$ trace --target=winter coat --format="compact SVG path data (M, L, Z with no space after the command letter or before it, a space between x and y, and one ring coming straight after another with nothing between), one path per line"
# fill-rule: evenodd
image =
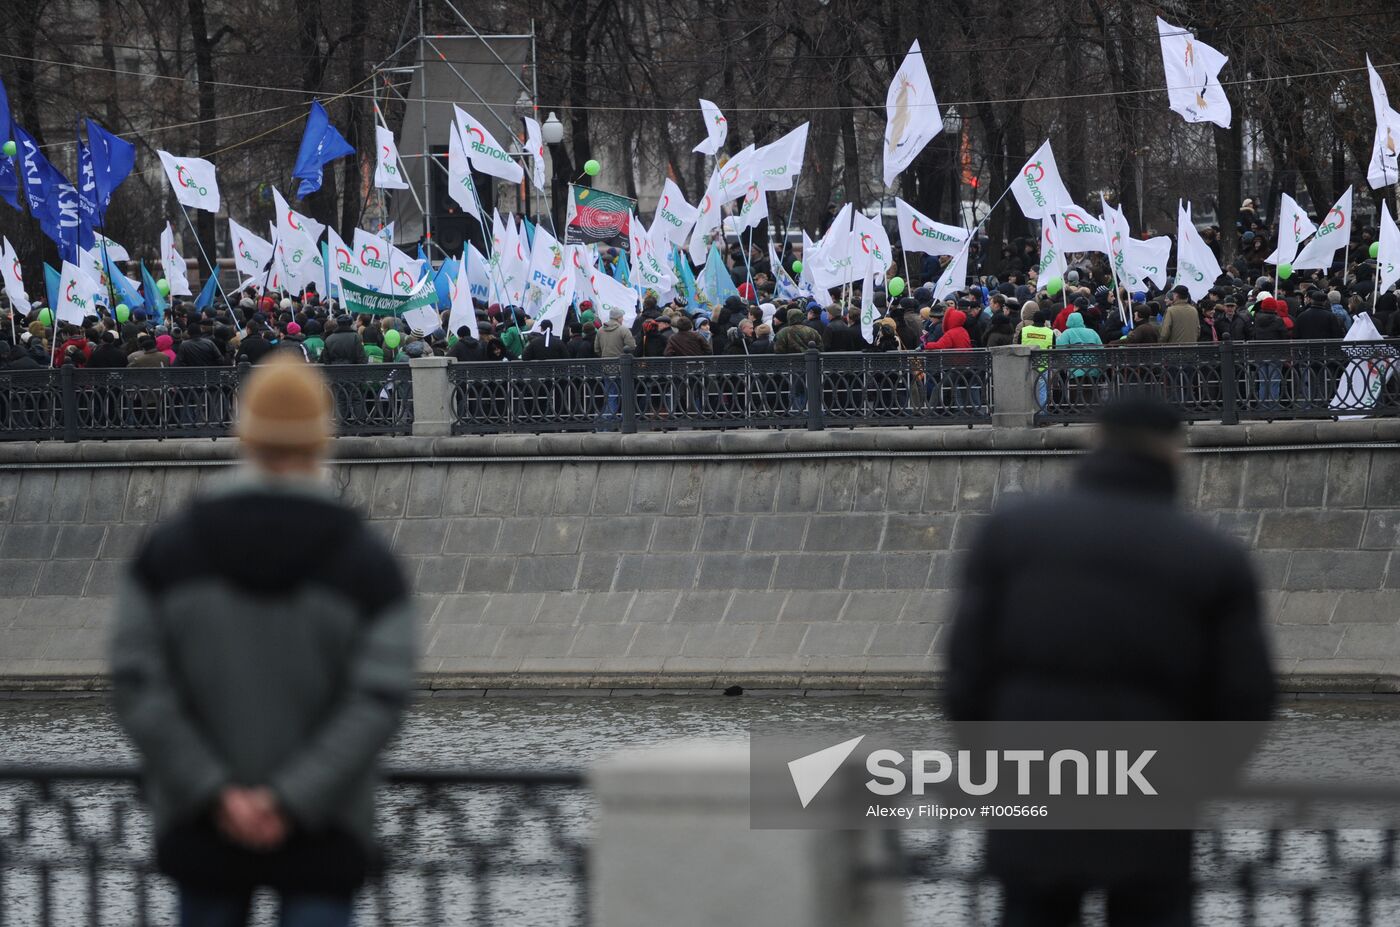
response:
M617 357L621 356L626 348L636 349L636 341L631 330L625 327L619 322L610 319L595 335L593 348L596 355L604 358Z
M700 356L709 355L713 352L710 342L694 331L678 331L669 338L663 356Z
M391 551L357 513L337 500L333 489L305 479L247 477L193 505L155 528L120 583L110 659L115 712L143 758L145 791L153 816L159 866L178 880L198 879L229 891L275 876L287 888L332 892L353 889L366 875L372 848L377 756L396 731L415 684L415 626L408 586ZM233 784L270 787L294 824L291 838L271 856L234 845L220 834L211 812L221 789ZM335 552L335 556L248 557L273 537L286 551Z
M969 334L965 326L966 320L966 315L963 311L956 309L949 309L945 314L943 322L943 334L937 340L924 344L924 350L964 350L972 348L972 342Z
M562 338L556 336L551 332L546 345L546 337L544 333L533 334L529 337L522 356L522 360L529 361L540 361L567 360L570 356L567 344Z
M1175 475L1166 462L1118 451L1097 451L1084 461L1070 489L999 507L976 536L967 555L947 653L946 711L952 721L1264 721L1271 715L1274 681L1254 570L1243 548L1174 505ZM988 833L987 864L992 873L1006 880L1059 884L1087 876L1096 886L1136 878L1184 881L1189 875L1192 834L1188 831L994 830ZM1046 544L1047 537L1091 542L1092 554L1078 543Z
M1340 321L1333 313L1329 307L1318 305L1312 305L1301 313L1295 321L1294 337L1299 339L1316 340L1340 338L1344 336L1345 331Z
M328 365L361 364L367 360L359 333L350 329L337 331L326 338L325 347L321 355L320 362Z
M1198 342L1200 335L1200 316L1195 306L1189 302L1178 301L1172 303L1165 312L1159 331L1159 342L1165 344L1193 344Z

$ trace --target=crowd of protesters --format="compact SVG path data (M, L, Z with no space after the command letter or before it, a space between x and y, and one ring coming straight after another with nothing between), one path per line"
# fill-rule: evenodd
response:
M826 352L937 351L1024 344L1034 347L1342 338L1360 313L1369 311L1382 337L1400 336L1400 305L1394 292L1376 293L1371 229L1359 229L1328 271L1296 272L1282 280L1262 261L1274 236L1247 199L1237 219L1242 247L1203 299L1193 301L1184 287L1116 292L1104 254L1076 254L1058 285L1038 279L1036 241L1013 240L992 267L983 237L971 242L969 284L946 298L933 298L933 284L949 258L923 258L906 294L889 299L883 288L873 295L876 318L868 333L861 330L859 286L825 295L784 298L775 276L799 277L800 246L785 250L782 271L770 266L764 248L754 247L746 259L739 243L731 243L725 260L739 293L718 306L689 304L683 295L664 303L648 292L632 320L597 311L588 299L579 303L555 331L551 324L535 326L520 306L478 305L476 334L466 326L425 335L415 333L400 319L349 314L311 288L299 297L274 298L249 289L214 309L177 301L161 318L136 310L120 323L104 310L81 325L45 326L34 314L0 328L0 367L19 370L64 365L93 368L200 367L256 363L275 350L297 351L308 361L330 364L388 363L429 356L447 356L461 362L616 357L629 350L639 357L784 354L816 349ZM1207 244L1219 249L1218 229L1202 232Z

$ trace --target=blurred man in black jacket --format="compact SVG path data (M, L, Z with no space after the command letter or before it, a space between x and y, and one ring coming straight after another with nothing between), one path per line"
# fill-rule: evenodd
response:
M1274 685L1252 564L1241 547L1179 509L1175 502L1180 422L1174 410L1153 400L1132 398L1106 408L1101 422L1099 447L1084 460L1071 489L1005 507L991 518L969 552L948 652L947 712L955 721L1161 721L1264 720L1273 708ZM1190 863L1192 834L1188 831L997 831L989 833L987 864L1007 889L1003 925L1059 927L1077 922L1083 894L1094 889L1106 890L1110 926L1185 927L1191 923Z

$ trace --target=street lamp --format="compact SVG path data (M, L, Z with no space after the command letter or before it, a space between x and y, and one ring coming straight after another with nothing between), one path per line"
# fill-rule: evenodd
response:
M554 111L550 111L541 128L542 141L551 148L551 193L553 225L556 230L560 229L563 218L561 208L566 191L561 189L563 186L560 168L560 161L563 156L563 144L564 127Z

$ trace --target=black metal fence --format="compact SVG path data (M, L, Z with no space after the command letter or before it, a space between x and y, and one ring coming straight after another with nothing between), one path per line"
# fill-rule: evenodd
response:
M1333 341L1278 341L1130 347L1073 347L1033 353L1038 422L1071 422L1091 420L1102 403L1123 395L1147 395L1166 400L1190 420L1218 420L1231 425L1240 421L1338 417L1347 415L1400 416L1400 342L1351 342Z
M231 432L239 383L247 374L247 367L84 369L65 367L34 371L0 371L0 440L89 440L137 438L221 437ZM339 433L353 435L408 434L413 422L412 381L408 364L330 366L325 368L335 402Z
M592 816L591 799L574 773L454 772L389 772L379 796L377 827L383 860L357 901L357 923L382 925L500 925L520 922L520 911L530 911L532 923L587 925L586 823ZM176 922L174 886L152 869L152 836L135 771L120 769L0 769L0 924L45 927L106 924L149 926Z
M609 430L626 432L687 428L809 428L989 422L993 398L990 355L986 350L911 353L823 354L813 350L804 354L703 357L584 359L552 362L455 364L448 367L456 434Z

